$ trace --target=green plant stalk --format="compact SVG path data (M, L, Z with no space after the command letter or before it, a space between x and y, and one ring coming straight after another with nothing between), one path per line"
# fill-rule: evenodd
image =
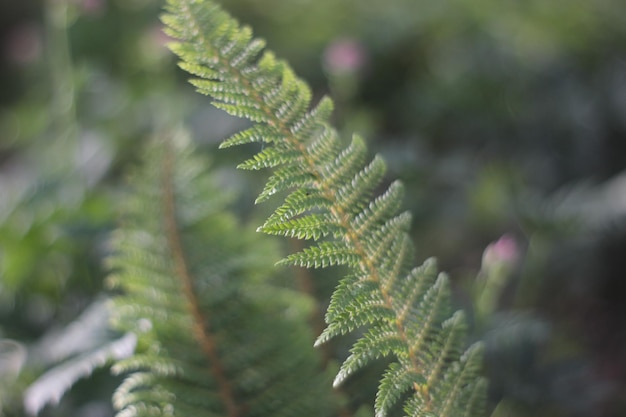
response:
M47 55L50 71L51 95L51 111L54 128L56 145L65 149L76 149L78 137L78 125L76 114L74 71L70 49L70 45L68 31L71 23L69 19L69 4L65 1L46 1L45 6L45 18L47 37Z

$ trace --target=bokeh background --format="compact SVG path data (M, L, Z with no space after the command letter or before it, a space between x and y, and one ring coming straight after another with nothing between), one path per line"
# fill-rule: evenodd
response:
M486 372L491 380L491 406L499 416L626 416L626 3L620 0L441 0L229 0L224 7L262 37L310 83L317 98L329 93L336 101L335 124L347 138L356 131L389 162L389 179L401 178L407 187L406 208L412 211L417 259L435 256L454 279L457 304L471 311L473 338L488 341ZM101 319L108 235L115 225L116 204L123 195L125 173L138 159L144 141L164 127L183 123L212 158L223 183L240 195L234 209L245 223L259 218L271 209L251 207L262 180L232 170L248 150L216 151L217 142L247 124L212 108L208 99L193 92L169 51L158 19L163 3L155 0L0 0L0 391L0 416L28 415L21 395L37 378L65 358L87 351L110 339ZM75 384L62 398L35 401L41 409L46 401L59 403L42 409L40 416L111 416L110 394L118 382L105 367ZM78 342L62 330L81 316L83 332L91 328L91 342L67 354L53 348ZM336 273L320 272L315 294L324 305L336 280ZM352 385L354 403L372 401L373 389ZM86 310L97 319L92 323L80 314Z

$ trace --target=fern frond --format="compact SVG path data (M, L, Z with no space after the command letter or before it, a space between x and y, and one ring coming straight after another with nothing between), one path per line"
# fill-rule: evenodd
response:
M255 277L269 271L268 257L258 253L268 245L259 241L260 235L238 229L233 217L225 213L226 198L207 173L206 163L194 155L194 150L184 135L178 135L172 139L157 141L147 150L144 166L131 180L132 191L126 200L121 226L115 233L113 244L115 254L109 262L114 271L109 282L123 293L113 303L113 320L115 327L138 335L138 348L134 355L115 364L114 372L128 375L113 397L119 416L209 415L235 417L265 416L325 416L334 408L328 380L318 369L320 361L312 347L304 318L307 314L296 306L289 306L280 298L281 289ZM318 397L331 398L322 405L317 401Z
M352 271L341 283L333 296L326 318L329 327L319 336L318 343L365 326L364 335L355 343L336 380L340 382L375 358L393 353L399 361L384 374L375 408L377 416L385 417L407 389L414 391L403 405L409 416L458 416L477 411L485 397L485 385L479 374L480 349L478 344L465 352L465 327L463 314L451 312L450 291L447 276L437 273L434 261L412 270L413 248L408 234L410 215L399 212L403 189L396 181L380 197L374 197L385 175L386 165L378 155L368 163L364 141L357 136L345 148L329 122L333 101L324 97L316 107L312 106L310 89L298 79L288 65L269 52L262 52L248 28L243 28L212 0L169 0L164 21L169 27L169 35L178 40L171 49L183 60L181 67L195 69L192 73L209 82L210 89L201 81L193 80L200 92L212 95L216 105L230 113L256 122L256 126L226 140L222 147L260 141L269 145L241 167L255 169L269 166L274 170L256 202L264 201L279 192L287 192L285 201L258 230L269 233L322 240L288 257L279 263L311 267L345 265ZM249 49L255 50L251 54L232 53ZM207 67L206 71L196 71L197 67Z

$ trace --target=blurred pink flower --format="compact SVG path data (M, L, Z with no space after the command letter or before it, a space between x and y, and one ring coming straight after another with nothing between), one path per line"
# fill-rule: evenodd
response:
M106 0L79 0L79 5L82 11L85 15L96 16L102 14L104 10L105 6Z
M164 26L160 24L157 24L148 29L148 36L149 40L155 47L164 49L168 51L167 44L173 40L173 39L164 32Z
M520 254L520 250L517 241L512 236L504 234L499 240L488 245L484 251L482 260L483 264L483 268L488 268L496 265L500 265L504 264L513 266L519 260Z
M324 64L328 71L336 73L348 73L355 72L362 68L366 62L367 58L366 52L361 43L353 39L344 38L333 41L326 49L324 53Z
M19 65L26 65L35 62L41 57L42 51L42 43L40 27L33 23L27 23L16 27L9 33L4 43L4 51L9 61Z
M147 28L139 39L138 48L139 55L138 56L143 65L146 65L150 67L157 68L159 64L164 63L167 58L173 56L166 45L173 40L173 39L164 32L164 27L160 23Z

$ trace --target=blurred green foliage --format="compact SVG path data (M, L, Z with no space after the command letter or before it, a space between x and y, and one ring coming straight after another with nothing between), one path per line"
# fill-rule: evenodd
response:
M498 416L617 416L626 414L626 321L624 272L626 268L626 185L626 4L619 0L565 0L539 1L452 0L431 2L415 0L231 0L225 6L260 35L311 84L317 97L329 92L337 101L336 123L348 135L357 130L388 160L392 176L402 178L407 188L407 207L414 213L414 236L420 260L435 254L457 282L459 303L471 307L473 281L480 278L483 249L508 233L518 242L519 259L510 271L485 324L476 327L476 337L486 338L491 347L487 371L492 381L492 399ZM32 346L48 331L66 326L104 291L102 259L108 254L108 232L113 228L126 169L137 162L141 142L163 126L184 120L204 150L214 152L216 142L244 123L212 108L207 101L193 94L166 48L158 20L161 4L155 0L6 0L0 3L0 338ZM74 387L57 408L46 408L44 415L108 416L111 378L99 372L92 379ZM229 169L242 157L229 150L214 157L225 186L240 194L235 211L243 220L259 215L249 209L262 180L250 180ZM32 352L18 380L2 378L0 399L6 416L23 415L20 391L51 365L36 364ZM334 276L318 272L315 290L323 307L334 285ZM355 404L372 401L366 389L355 383L347 387ZM328 50L341 41L348 58L340 63Z

